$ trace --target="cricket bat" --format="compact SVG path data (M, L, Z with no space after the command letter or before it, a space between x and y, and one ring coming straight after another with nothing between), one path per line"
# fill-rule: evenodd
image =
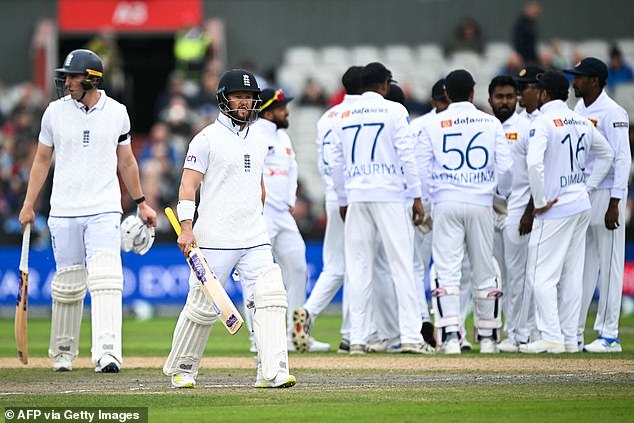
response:
M19 281L15 315L14 328L19 360L24 364L28 364L28 349L27 328L28 306L28 259L30 240L30 224L27 224L24 230L21 255L19 266L20 277Z
M187 262L199 281L203 289L204 294L211 302L220 319L230 334L235 334L241 327L244 322L242 317L228 295L224 288L211 269L201 251L198 247L192 246L186 255ZM171 208L165 208L165 212L177 235L181 234L181 227L179 222Z

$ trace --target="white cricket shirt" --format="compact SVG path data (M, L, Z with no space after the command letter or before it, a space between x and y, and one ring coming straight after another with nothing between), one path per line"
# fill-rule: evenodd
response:
M261 181L264 163L268 148L267 142L248 126L241 132L225 114L220 114L215 122L205 128L192 139L185 160L184 167L203 174L198 211L199 216L194 226L194 232L198 245L202 248L225 249L240 249L270 244L263 215L263 208L261 198Z
M332 151L332 141L333 137L332 132L334 123L339 115L341 109L350 106L353 102L357 101L360 95L352 95L346 94L342 102L328 109L320 118L317 123L317 133L316 140L318 155L318 167L324 188L325 196L326 201L337 201L337 197L332 178L331 161Z
M334 184L340 206L346 205L350 202L396 202L405 201L407 188L413 197L421 197L420 183L415 154L415 141L409 126L409 119L407 111L402 105L385 99L377 92L364 92L355 103L341 108L334 127L333 134L332 167Z
M558 219L579 213L590 208L590 201L587 191L596 189L609 170L613 157L613 152L609 144L589 120L569 109L562 100L553 100L543 105L540 110L542 114L533 121L529 133L527 161L529 180L535 208L543 208L550 200L558 199L551 209L536 216L545 219ZM595 155L595 165L592 175L588 178L584 173L588 154L591 150Z
M613 100L603 91L593 103L586 107L583 99L579 100L574 111L588 118L606 139L613 149L615 154L614 161L607 175L597 189L609 189L611 198L625 199L631 165L631 157L629 139L629 118L627 112ZM591 151L587 159L586 176L590 175L594 166L595 158Z
M268 152L264 164L264 179L266 194L266 204L276 210L288 212L290 207L294 207L296 199L297 183L297 164L294 151L289 137L285 131L277 128L275 123L260 117L251 127L251 132L257 132L258 136L262 138L267 142Z
M471 102L458 102L450 104L446 110L435 115L430 122L421 129L421 158L420 165L423 173L423 191L428 192L433 203L448 201L455 201L492 207L493 198L496 188L501 195L506 196L510 192L512 180L511 169L512 165L511 154L502 125L498 119L479 110Z
M88 110L83 104L71 99L70 95L50 103L42 118L39 142L54 149L55 159L50 216L59 217L69 217L84 216L110 212L122 212L120 187L117 175L117 146L130 143L130 120L125 106L107 96L103 90L99 90L100 98L94 107Z
M530 188L526 160L529 130L531 122L526 118L514 113L512 116L502 123L506 139L511 148L511 154L513 166L513 180L511 189L511 193L508 199L508 219L515 221L519 219L523 214L530 198Z

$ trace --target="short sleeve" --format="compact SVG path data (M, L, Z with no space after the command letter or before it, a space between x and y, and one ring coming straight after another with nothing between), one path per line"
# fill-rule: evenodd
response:
M131 143L131 139L130 134L131 126L129 116L127 112L127 110L124 106L124 116L123 123L122 127L120 131L119 145L126 145Z
M50 106L45 110L42 119L41 124L41 128L40 133L38 138L39 142L47 146L52 147L54 146L53 137Z
M209 163L210 146L209 142L205 136L201 134L197 134L192 140L189 146L187 154L185 158L184 168L194 170L203 174L206 174Z

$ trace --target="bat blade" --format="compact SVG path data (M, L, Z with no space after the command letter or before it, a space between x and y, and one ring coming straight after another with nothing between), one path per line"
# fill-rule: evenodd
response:
M28 309L28 253L30 241L30 225L27 224L24 231L21 256L19 268L20 272L20 278L18 288L14 326L14 330L19 360L24 364L28 364L28 344L27 331Z
M202 287L205 295L212 304L214 309L222 323L230 334L235 335L245 322L228 295L223 286L218 280L213 271L209 266L201 250L197 247L192 247L186 256L186 260ZM165 213L178 236L181 232L181 227L179 222L171 208L166 208Z

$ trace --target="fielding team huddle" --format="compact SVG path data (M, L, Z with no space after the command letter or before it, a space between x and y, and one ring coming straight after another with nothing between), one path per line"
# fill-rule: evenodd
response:
M288 125L287 99L281 90L260 90L252 73L234 68L221 77L216 95L221 115L192 139L185 159L177 211L182 230L177 242L184 254L197 245L220 282L235 272L241 281L257 366L255 387L284 388L297 383L289 368L288 351L326 351L331 347L309 336L315 320L343 285L341 352L355 355L381 351L415 354L459 354L470 345L463 327L466 311L473 300L475 335L481 353L513 352L540 353L621 351L618 330L624 263L624 210L631 161L628 134L629 116L603 91L608 68L598 59L587 58L565 72L572 74L575 93L580 99L573 113L566 105L570 83L564 73L529 66L513 77L497 76L488 85L492 116L477 109L473 103L475 81L467 70L454 70L433 86L431 112L410 123L407 109L397 101L399 89L387 68L378 62L349 68L341 79L347 93L342 103L325 112L317 124L318 161L326 195L327 224L323 248L324 268L309 298L305 299L305 246L292 217L298 170L291 143L284 130ZM95 88L104 73L100 59L88 50L71 52L59 72L67 95L51 103L43 118L39 144L20 221L23 227L34 221L34 204L46 177L54 148L57 152L49 221L58 271L52 284L53 314L49 353L55 370L72 370L86 285L92 294L93 358L97 372L118 372L121 365L121 244L142 254L150 247L157 215L144 201L129 136L130 122L124 107ZM194 387L205 346L218 313L192 271L188 298L175 327L171 351L163 369L177 388ZM139 207L138 216L119 227L121 211L116 169ZM594 327L600 337L586 345L583 330L596 282L600 284L599 308ZM424 289L424 274L429 271L433 323ZM516 114L517 98L525 110Z

